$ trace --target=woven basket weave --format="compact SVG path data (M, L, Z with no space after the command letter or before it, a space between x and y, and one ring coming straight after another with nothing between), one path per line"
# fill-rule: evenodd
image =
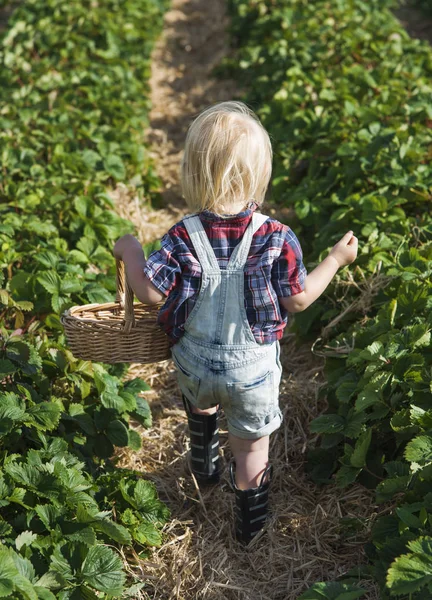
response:
M63 313L61 320L65 330L67 340L73 354L78 358L111 364L120 362L153 363L168 359L171 355L169 338L160 328L157 322L157 315L162 304L148 305L133 302L134 294L126 278L124 265L122 261L116 260L116 299L114 303L94 304L73 307Z

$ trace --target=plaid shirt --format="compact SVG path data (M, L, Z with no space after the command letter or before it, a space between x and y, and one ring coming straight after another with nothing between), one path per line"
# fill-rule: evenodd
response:
M281 338L287 322L287 313L279 303L277 298L294 295L303 291L305 278L307 274L302 261L302 250L293 230L270 217L254 234L245 269L245 305L248 321L257 343L270 343ZM181 220L161 239L162 248L149 255L144 272L156 288L168 298L159 313L159 323L175 344L184 333L184 325L197 299L201 282L201 266L184 224ZM231 253L239 242L251 220L254 206L230 218L223 218L209 211L202 211L199 216L221 269L226 269Z

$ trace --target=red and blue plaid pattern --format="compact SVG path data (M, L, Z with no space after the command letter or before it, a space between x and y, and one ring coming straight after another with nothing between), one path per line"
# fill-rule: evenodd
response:
M245 304L247 317L256 341L261 344L275 341L281 338L287 322L287 313L279 303L278 298L297 294L304 290L304 283L307 273L303 264L301 247L293 231L287 226L270 217L254 234L245 269ZM197 299L201 281L201 267L183 222L179 221L161 240L162 248L149 255L144 272L156 288L166 295L167 299L159 314L159 323L175 344L184 333L184 325ZM231 218L224 218L205 210L199 215L221 269L226 269L231 253L239 242L251 220L253 207Z

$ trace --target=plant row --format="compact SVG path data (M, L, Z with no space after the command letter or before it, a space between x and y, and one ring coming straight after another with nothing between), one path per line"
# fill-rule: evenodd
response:
M360 588L344 589L350 577L365 577L378 581L382 598L399 597L422 600L431 596L432 504L432 371L431 331L432 327L432 113L431 100L432 52L427 44L410 38L390 11L394 1L321 0L311 3L304 0L231 0L232 37L237 53L224 64L249 90L245 100L256 110L272 138L275 156L272 186L273 199L293 209L290 224L302 241L307 265L310 271L344 233L352 229L359 238L359 255L355 265L340 272L321 300L296 318L295 328L301 339L314 340L313 351L326 357L326 384L323 390L329 409L311 423L311 431L320 435L320 445L310 449L308 469L314 481L346 486L356 481L376 491L376 503L389 503L388 515L374 522L366 549L370 562L338 584L314 586L303 598L355 598L364 595ZM364 532L369 526L368 520L359 526Z
M115 290L113 243L120 235L133 230L132 225L115 214L107 189L120 181L132 181L142 197L158 185L142 135L148 120L148 82L152 46L161 29L166 0L113 0L95 1L25 0L14 10L0 40L0 538L0 597L33 599L92 599L135 595L144 584L127 581L118 549L147 554L149 546L161 544L161 528L169 513L159 500L153 485L131 470L115 469L109 459L118 445L136 450L142 446L139 434L128 426L130 419L146 427L152 422L148 404L139 394L149 387L139 379L122 383L127 365L108 366L79 360L68 351L59 315L71 305L112 301Z

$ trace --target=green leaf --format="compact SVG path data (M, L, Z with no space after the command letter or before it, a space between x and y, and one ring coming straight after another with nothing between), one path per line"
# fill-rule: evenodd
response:
M62 524L62 531L66 540L73 542L78 542L84 544L88 546L93 546L96 542L96 537L94 532L92 528L86 526L82 523L77 523L67 522Z
M85 149L81 154L83 161L89 169L93 170L101 158L99 154L96 152L92 150L88 149Z
M81 574L84 581L90 586L100 591L108 593L113 596L122 594L125 581L125 575L122 569L122 562L119 556L112 550L105 546L93 546L89 551L82 565Z
M129 392L131 393L138 394L145 391L149 391L151 389L149 385L143 380L142 379L137 377L132 379L125 382L124 389Z
M310 424L310 428L311 432L316 433L333 433L342 432L345 427L345 419L339 415L333 414L325 414L327 415L322 415L314 419Z
M92 527L96 530L101 532L108 536L111 539L121 544L131 544L132 539L130 533L126 528L119 524L115 523L111 520L103 519L92 523Z
M66 581L57 571L48 570L36 583L36 585L46 588L55 590L59 589L65 585Z
M107 429L107 435L110 440L114 445L122 447L127 446L129 442L128 428L119 420L113 420L109 425Z
M14 590L14 583L12 579L7 579L3 577L0 577L0 597L12 598L12 593Z
M142 440L140 435L137 431L129 429L128 432L128 445L132 450L137 451L141 450L142 446Z
M409 333L410 340L410 344L412 348L423 347L429 347L431 342L431 332L427 325L419 324L412 327Z
M34 585L34 589L35 591L39 600L56 600L56 596L46 588Z
M353 483L361 472L361 468L356 468L343 465L336 474L336 483L338 487L345 487Z
M42 402L28 409L28 413L32 418L33 425L40 426L44 430L52 430L58 426L61 414L61 409L56 403L45 401L47 402Z
M356 586L335 582L319 582L312 585L311 588L299 596L298 600L355 600L365 595L366 591Z
M104 162L104 167L108 174L118 181L122 181L125 179L126 173L125 167L123 162L119 156L113 155L109 155Z
M372 428L368 428L367 430L361 433L355 445L355 447L350 460L353 467L361 468L366 466L366 458L369 447L371 442L372 436Z
M35 505L35 511L46 528L48 530L53 530L57 522L57 521L62 514L62 510L58 508L51 505Z
M15 365L9 360L5 359L0 359L0 380L5 378L5 377L14 373L17 369Z
M138 526L134 532L134 538L142 544L146 544L154 546L160 546L162 542L162 538L161 534L152 523L145 523Z
M18 570L14 562L12 552L7 548L3 546L0 546L0 597L10 597L14 589L14 581L18 574Z
M150 408L147 401L142 398L138 397L136 398L137 408L132 412L132 416L145 427L151 427L152 423L152 417L151 413Z
M420 519L414 515L412 513L408 508L401 507L397 507L396 512L400 519L404 523L409 527L416 529L420 529L422 526Z
M336 393L337 398L343 403L348 403L351 398L355 393L357 389L357 382L347 381L338 386Z
M37 535L34 533L30 531L25 531L18 535L15 541L15 544L18 551L20 551L22 547L26 545L29 546L31 545L33 541L37 539Z
M395 495L406 491L408 485L411 478L407 475L402 477L389 478L379 483L376 489L376 499L378 503L386 502L392 499Z
M47 272L40 273L37 277L37 281L51 294L58 294L60 290L61 282L60 277L55 272L51 271L45 271Z
M421 554L406 554L398 557L391 565L388 571L386 583L392 594L411 594L419 590L432 581L432 556L423 553Z
M62 553L61 549L58 545L54 551L51 557L51 561L50 570L58 573L61 577L68 581L72 581L75 577L74 575L72 566ZM48 587L47 583L42 583L42 578L39 582L39 584ZM67 547L66 550L67 553Z
M408 443L405 449L404 455L406 459L410 462L415 462L424 465L429 464L432 460L432 436L422 435L424 436L418 436Z

